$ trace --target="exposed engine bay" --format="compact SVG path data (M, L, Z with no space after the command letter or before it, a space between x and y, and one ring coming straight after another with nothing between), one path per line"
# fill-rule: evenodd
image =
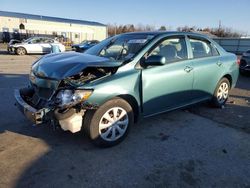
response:
M63 79L63 84L66 85L77 86L81 86L92 81L102 77L107 76L114 73L117 69L116 68L108 67L103 68L95 67L90 67L88 68L87 68L78 74L67 78L64 81Z
M30 83L29 87L25 88L19 90L20 100L23 100L28 105L25 105L35 109L35 111L28 115L32 116L32 120L35 124L48 123L52 124L54 126L60 126L64 130L68 130L74 133L80 131L82 126L83 121L83 117L86 110L91 109L95 109L98 107L94 104L89 104L85 101L92 95L93 90L78 89L79 87L96 80L101 79L112 74L116 72L117 67L87 67L82 71L78 74L68 77L62 80L52 80L48 78L37 77L35 72L31 78L30 76ZM24 108L24 112L29 110ZM17 101L17 106L19 102L21 101ZM52 85L55 86L53 89Z

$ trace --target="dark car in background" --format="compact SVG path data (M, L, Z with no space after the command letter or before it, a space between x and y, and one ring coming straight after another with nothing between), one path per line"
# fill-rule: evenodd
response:
M99 41L95 40L85 40L83 41L79 44L72 45L72 50L73 50L77 52L83 52L90 48L99 43Z
M239 67L240 69L240 73L243 74L250 73L250 50L248 50L244 53L243 54L240 60L240 67Z

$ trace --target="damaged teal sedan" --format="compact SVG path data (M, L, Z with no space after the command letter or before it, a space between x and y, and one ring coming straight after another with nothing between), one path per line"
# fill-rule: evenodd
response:
M222 107L227 101L230 89L235 86L239 72L236 56L223 50L217 43L201 34L178 32L143 32L141 33L126 33L109 38L91 48L84 53L70 52L46 55L34 62L31 69L29 86L15 91L16 105L26 117L35 124L49 123L53 126L58 126L73 133L84 130L96 145L104 147L116 145L125 138L133 124L142 117L146 117L180 108L203 101L210 101L215 107Z

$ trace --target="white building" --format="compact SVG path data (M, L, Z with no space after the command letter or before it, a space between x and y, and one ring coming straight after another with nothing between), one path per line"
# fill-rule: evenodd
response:
M0 11L0 41L7 42L13 38L20 39L27 38L33 36L48 36L53 37L64 38L64 40L71 41L74 43L78 43L84 40L97 40L101 41L107 37L107 26L103 24L96 22L87 21L61 18L45 16L28 14L11 12Z

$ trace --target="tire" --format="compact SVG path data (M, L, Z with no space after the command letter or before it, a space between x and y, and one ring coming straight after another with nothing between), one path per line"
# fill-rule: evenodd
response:
M26 49L22 47L18 47L16 50L16 54L19 55L26 55L27 53Z
M66 119L70 117L76 113L76 109L72 108L69 109L64 111L60 111L60 109L55 109L54 114L57 120L62 120Z
M215 107L220 108L225 105L226 101L228 100L230 87L230 83L228 79L224 77L224 78L221 79L217 85L216 89L215 90L212 100L212 105Z
M116 98L105 103L96 110L90 110L86 112L84 120L84 127L85 131L89 136L93 143L99 147L110 147L116 145L125 139L128 133L130 128L134 122L134 114L132 108L129 103L124 100L120 98ZM116 118L113 117L116 112Z

